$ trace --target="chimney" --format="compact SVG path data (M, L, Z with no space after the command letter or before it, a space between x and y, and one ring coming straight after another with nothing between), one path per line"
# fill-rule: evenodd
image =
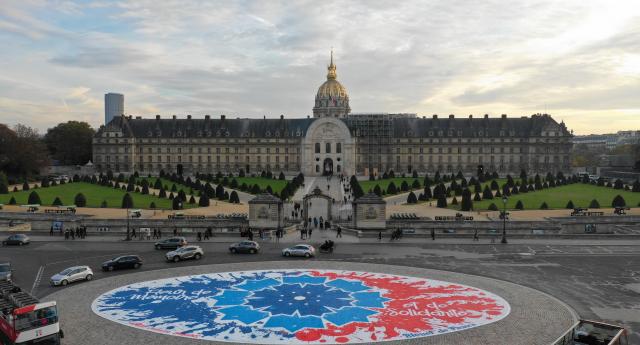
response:
M507 117L507 115L506 114L502 114L501 117L502 119L506 119Z
M438 115L437 114L433 114L433 119L437 119L438 117Z
M160 115L156 115L155 119L156 117L156 120L160 120L161 116Z
M449 119L454 119L454 115L452 114L450 114L449 117Z
M488 114L484 114L484 119L488 119Z
M176 120L177 116L176 115L172 115L172 119L175 120Z
M190 119L193 117L191 115L187 115L187 119L191 120Z
M210 120L210 115L205 115L205 120Z
M473 115L471 113L469 116L469 119L473 119Z
M280 116L281 121L282 120L284 119L284 115L282 113Z
M136 120L140 120L143 118L140 116L136 116Z
M223 121L227 118L226 117L223 113L221 116L221 120Z

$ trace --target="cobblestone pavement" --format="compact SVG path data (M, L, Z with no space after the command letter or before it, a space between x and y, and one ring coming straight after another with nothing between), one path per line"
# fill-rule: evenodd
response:
M91 303L98 295L115 288L131 283L177 276L217 272L264 269L303 268L332 269L377 272L419 277L464 284L486 290L496 294L508 301L511 307L511 313L504 319L491 324L459 332L409 340L387 342L383 344L503 344L518 345L548 344L574 323L576 316L570 308L555 298L536 290L512 283L476 276L421 268L362 263L290 260L292 261L278 261L195 266L149 271L115 276L72 287L49 295L45 299L55 299L58 303L60 316L65 333L64 345L153 344L161 345L176 344L217 344L217 342L203 341L158 334L121 325L102 318L92 312Z

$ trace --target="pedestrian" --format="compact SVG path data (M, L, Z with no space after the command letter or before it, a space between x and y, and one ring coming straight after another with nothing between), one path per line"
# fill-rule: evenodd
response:
M324 222L325 230L330 230L331 226L330 227L330 222L328 221L326 221Z
M340 237L341 239L342 237L342 229L339 225L337 228L337 233L336 238Z
M69 238L69 234L68 229L65 229L64 232L64 236L65 240L68 240Z
M72 241L73 240L75 240L75 233L73 229L71 229L70 233Z
M276 231L276 242L279 243L279 241L281 234L281 230L279 227Z
M320 225L320 229L321 231L324 227L324 224L322 220L321 220L319 224Z
M313 223L314 223L314 227L316 227L317 229L318 225L318 219L315 217L314 216Z
M202 235L200 231L198 231L197 234L197 238L198 242L201 242L202 240Z
M308 230L308 237L310 238L312 234L312 230L314 229L310 228Z
M158 239L161 239L162 235L161 229L158 229Z
M153 232L153 239L157 239L157 231L154 227Z
M473 239L473 241L479 241L478 231L479 230L475 229Z
M50 229L49 235L52 236L53 236L53 226L51 226Z
M209 227L206 231L205 229L204 236L204 240L209 240L210 237L209 232L210 232Z
M253 233L251 229L249 229L248 232L248 237L250 241L253 241Z
M304 233L305 229L303 228L301 228L300 231L300 239L303 240L304 238Z
M432 240L435 240L435 229L431 229L431 236Z
M177 227L174 227L173 231L173 235L174 237L177 236Z
M137 237L135 229L136 228L132 228L131 238L132 236L132 238L136 238Z
M378 235L378 238L380 242L382 239L382 232L380 231Z

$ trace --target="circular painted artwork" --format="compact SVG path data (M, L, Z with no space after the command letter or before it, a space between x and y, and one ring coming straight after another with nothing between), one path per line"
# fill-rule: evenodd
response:
M112 290L98 297L92 304L93 311L104 318L129 326L164 334L216 341L262 344L333 344L368 343L430 336L463 330L495 322L507 316L511 310L509 304L499 296L473 287L441 281L388 274L330 270L265 270L217 273L179 277L132 284Z

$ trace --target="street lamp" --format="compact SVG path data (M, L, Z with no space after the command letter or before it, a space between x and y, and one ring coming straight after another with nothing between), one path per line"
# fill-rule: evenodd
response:
M129 213L130 215L129 209L128 207L126 210L127 213L126 214L127 227L126 230L126 241L130 241L131 239L130 234Z
M506 217L507 219L506 205L508 200L506 196L503 196L502 200L503 204L503 229L501 243L505 244L509 243L507 242L506 233Z

